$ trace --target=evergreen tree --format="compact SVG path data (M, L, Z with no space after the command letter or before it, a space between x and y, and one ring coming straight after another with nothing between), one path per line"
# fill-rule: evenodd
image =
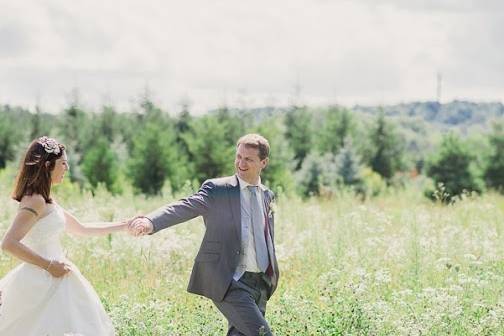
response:
M474 157L468 150L458 137L452 134L449 134L444 137L440 148L430 160L428 164L427 175L432 178L437 186L442 185L444 190L449 195L445 200L450 200L454 197L461 195L465 191L472 192L470 191L482 192L482 186L475 173L472 164ZM432 191L427 191L428 196L432 197Z
M11 110L9 104L2 107L0 105L0 169L5 168L7 162L13 160L16 156L19 144L25 136L23 121L20 122L16 120L16 111Z
M94 190L98 185L99 183L103 183L109 191L114 191L114 185L117 179L118 167L116 154L111 150L109 142L103 137L97 139L93 145L84 155L82 165L82 171L93 188Z
M134 186L143 193L150 195L158 194L161 190L166 180L169 180L174 190L178 190L185 182L187 178L187 174L184 165L185 163L179 154L177 145L175 141L175 134L173 125L170 125L165 122L151 120L144 125L137 132L133 139L133 144L132 151L130 155L129 166L130 175Z
M118 115L114 108L111 106L103 106L102 112L98 116L96 123L99 135L105 138L109 144L113 142L120 133L119 129L121 126Z
M403 168L404 143L391 124L386 121L382 112L378 117L375 126L371 131L370 138L371 142L368 163L371 168L385 179L390 180L397 171Z
M329 190L333 190L336 186L338 180L337 169L337 165L335 161L335 156L331 153L325 153L323 156L316 152L309 153L303 162L300 170L296 172L297 185L300 193L304 196L313 196L320 195L323 189Z
M342 184L348 186L359 186L362 182L361 174L360 170L361 170L359 159L353 148L351 140L348 137L344 144L344 145L336 157L336 170Z
M85 177L82 171L82 160L84 152L91 147L94 136L92 129L93 125L91 115L83 110L80 106L78 98L78 94L76 90L74 90L72 100L67 108L65 108L59 120L58 130L61 137L57 137L67 148L69 154L68 157L69 163L72 168L70 171L70 181L79 183L82 186L85 182Z
M12 160L15 156L15 147L17 140L17 135L14 129L10 125L7 119L3 114L0 114L0 169L4 169L8 161Z
M233 166L235 150L234 144L231 144L227 134L228 130L225 123L221 123L215 115L206 115L190 121L190 130L182 135L183 138L187 145L190 154L192 158L192 164L194 168L194 176L201 184L205 179L231 174L234 170Z
M489 136L489 140L491 147L491 152L487 160L487 165L485 169L484 176L487 186L494 189L504 192L504 124L495 124L494 126L493 133Z
M46 135L42 130L41 123L42 125L42 114L39 107L37 105L35 108L35 113L33 114L32 121L32 130L30 134L30 138L33 139L41 137L42 135Z
M49 135L51 130L50 129L49 123L51 119L49 115L43 114L39 106L36 106L33 114L31 118L31 122L32 128L30 134L30 139L32 140L36 138L40 137L44 135Z
M83 110L80 105L77 91L74 90L72 100L67 108L64 109L59 124L59 132L62 137L62 142L71 149L74 157L78 158L79 165L84 149L88 147L93 137L91 133L92 125L91 115Z
M220 108L217 112L217 119L219 123L223 125L226 130L225 135L225 140L227 144L231 146L235 146L238 139L243 135L244 135L245 129L244 125L242 121L239 116L235 114L231 114L229 109L225 106Z
M187 158L189 165L193 161L193 157L189 150L188 146L184 138L184 134L190 132L190 125L193 118L192 118L186 105L183 105L183 109L176 120L175 124L176 136L176 141L181 151Z
M140 103L141 111L140 109L140 114L142 117L142 121L155 121L160 119L163 117L168 117L168 115L163 112L160 108L156 106L150 96L150 93L147 91L141 99Z
M292 150L285 139L285 128L280 119L271 117L271 118L265 120L254 129L253 132L259 133L267 139L270 145L270 153L268 166L263 171L261 175L262 182L270 188L277 191L281 189L283 192L290 193L295 191L294 177L292 173L295 167Z
M312 117L305 107L297 108L299 107L295 107L286 113L285 119L286 131L285 135L294 153L294 158L297 162L296 169L300 169L305 158L310 153L313 142L313 136Z
M191 176L187 162L187 158L181 150L179 145L176 140L176 135L175 121L166 113L156 106L150 98L149 92L147 90L140 103L140 112L134 114L135 128L132 133L131 140L131 144L129 145L130 155L128 166L134 187L146 194L152 195L160 193L166 180L170 182L173 191L179 190Z
M320 121L321 125L316 138L317 148L321 153L330 152L336 155L344 145L345 139L353 136L354 128L354 123L351 114L348 110L336 107L330 107L323 115L323 117Z

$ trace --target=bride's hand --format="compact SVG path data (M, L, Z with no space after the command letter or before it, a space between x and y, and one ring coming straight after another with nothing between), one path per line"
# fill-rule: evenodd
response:
M127 230L130 235L135 236L141 236L152 233L153 229L153 227L152 223L149 219L144 216L138 215L140 216L136 216L128 221L128 226Z
M151 221L150 220L143 216L138 216L140 217L135 218L130 224L128 228L129 233L134 236L141 236L146 235L152 233L153 229L153 225Z
M69 265L63 262L55 261L51 261L49 265L46 270L53 276L57 278L61 277L67 274L71 270Z

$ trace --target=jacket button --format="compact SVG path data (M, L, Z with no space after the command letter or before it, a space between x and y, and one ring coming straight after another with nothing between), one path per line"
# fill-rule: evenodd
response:
M238 251L236 251L236 254L239 255L241 253Z

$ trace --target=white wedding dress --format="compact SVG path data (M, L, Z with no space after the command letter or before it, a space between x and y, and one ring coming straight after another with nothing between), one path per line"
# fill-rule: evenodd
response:
M62 278L55 278L46 271L34 265L27 263L22 263L0 280L1 301L0 312L0 336L61 336L65 335L102 336L114 335L114 329L111 321L104 309L96 292L75 266L66 259L60 244L60 237L65 225L65 219L63 211L58 205L51 204L52 211L42 219L38 220L22 241L26 245L40 255L48 259L64 261L70 264L72 270Z

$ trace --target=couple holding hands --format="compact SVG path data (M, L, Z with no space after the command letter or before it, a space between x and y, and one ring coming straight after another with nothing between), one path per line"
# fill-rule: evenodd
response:
M20 203L16 217L2 240L1 248L23 262L0 279L2 302L0 309L0 335L11 336L62 336L66 334L93 336L115 335L114 328L94 289L74 265L65 256L58 237L64 231L79 235L104 235L125 230L134 236L149 235L199 216L204 218L205 233L194 263L188 287L189 292L210 298L228 321L228 335L273 335L265 318L266 305L277 286L279 275L274 242L274 217L270 206L275 195L261 183L260 174L269 161L269 142L259 134L247 134L239 139L236 146L235 175L207 180L195 194L164 206L144 216L140 216L118 223L91 223L84 225L59 205L50 195L52 186L61 182L69 168L65 147L52 138L42 137L31 142L20 167L12 197Z

